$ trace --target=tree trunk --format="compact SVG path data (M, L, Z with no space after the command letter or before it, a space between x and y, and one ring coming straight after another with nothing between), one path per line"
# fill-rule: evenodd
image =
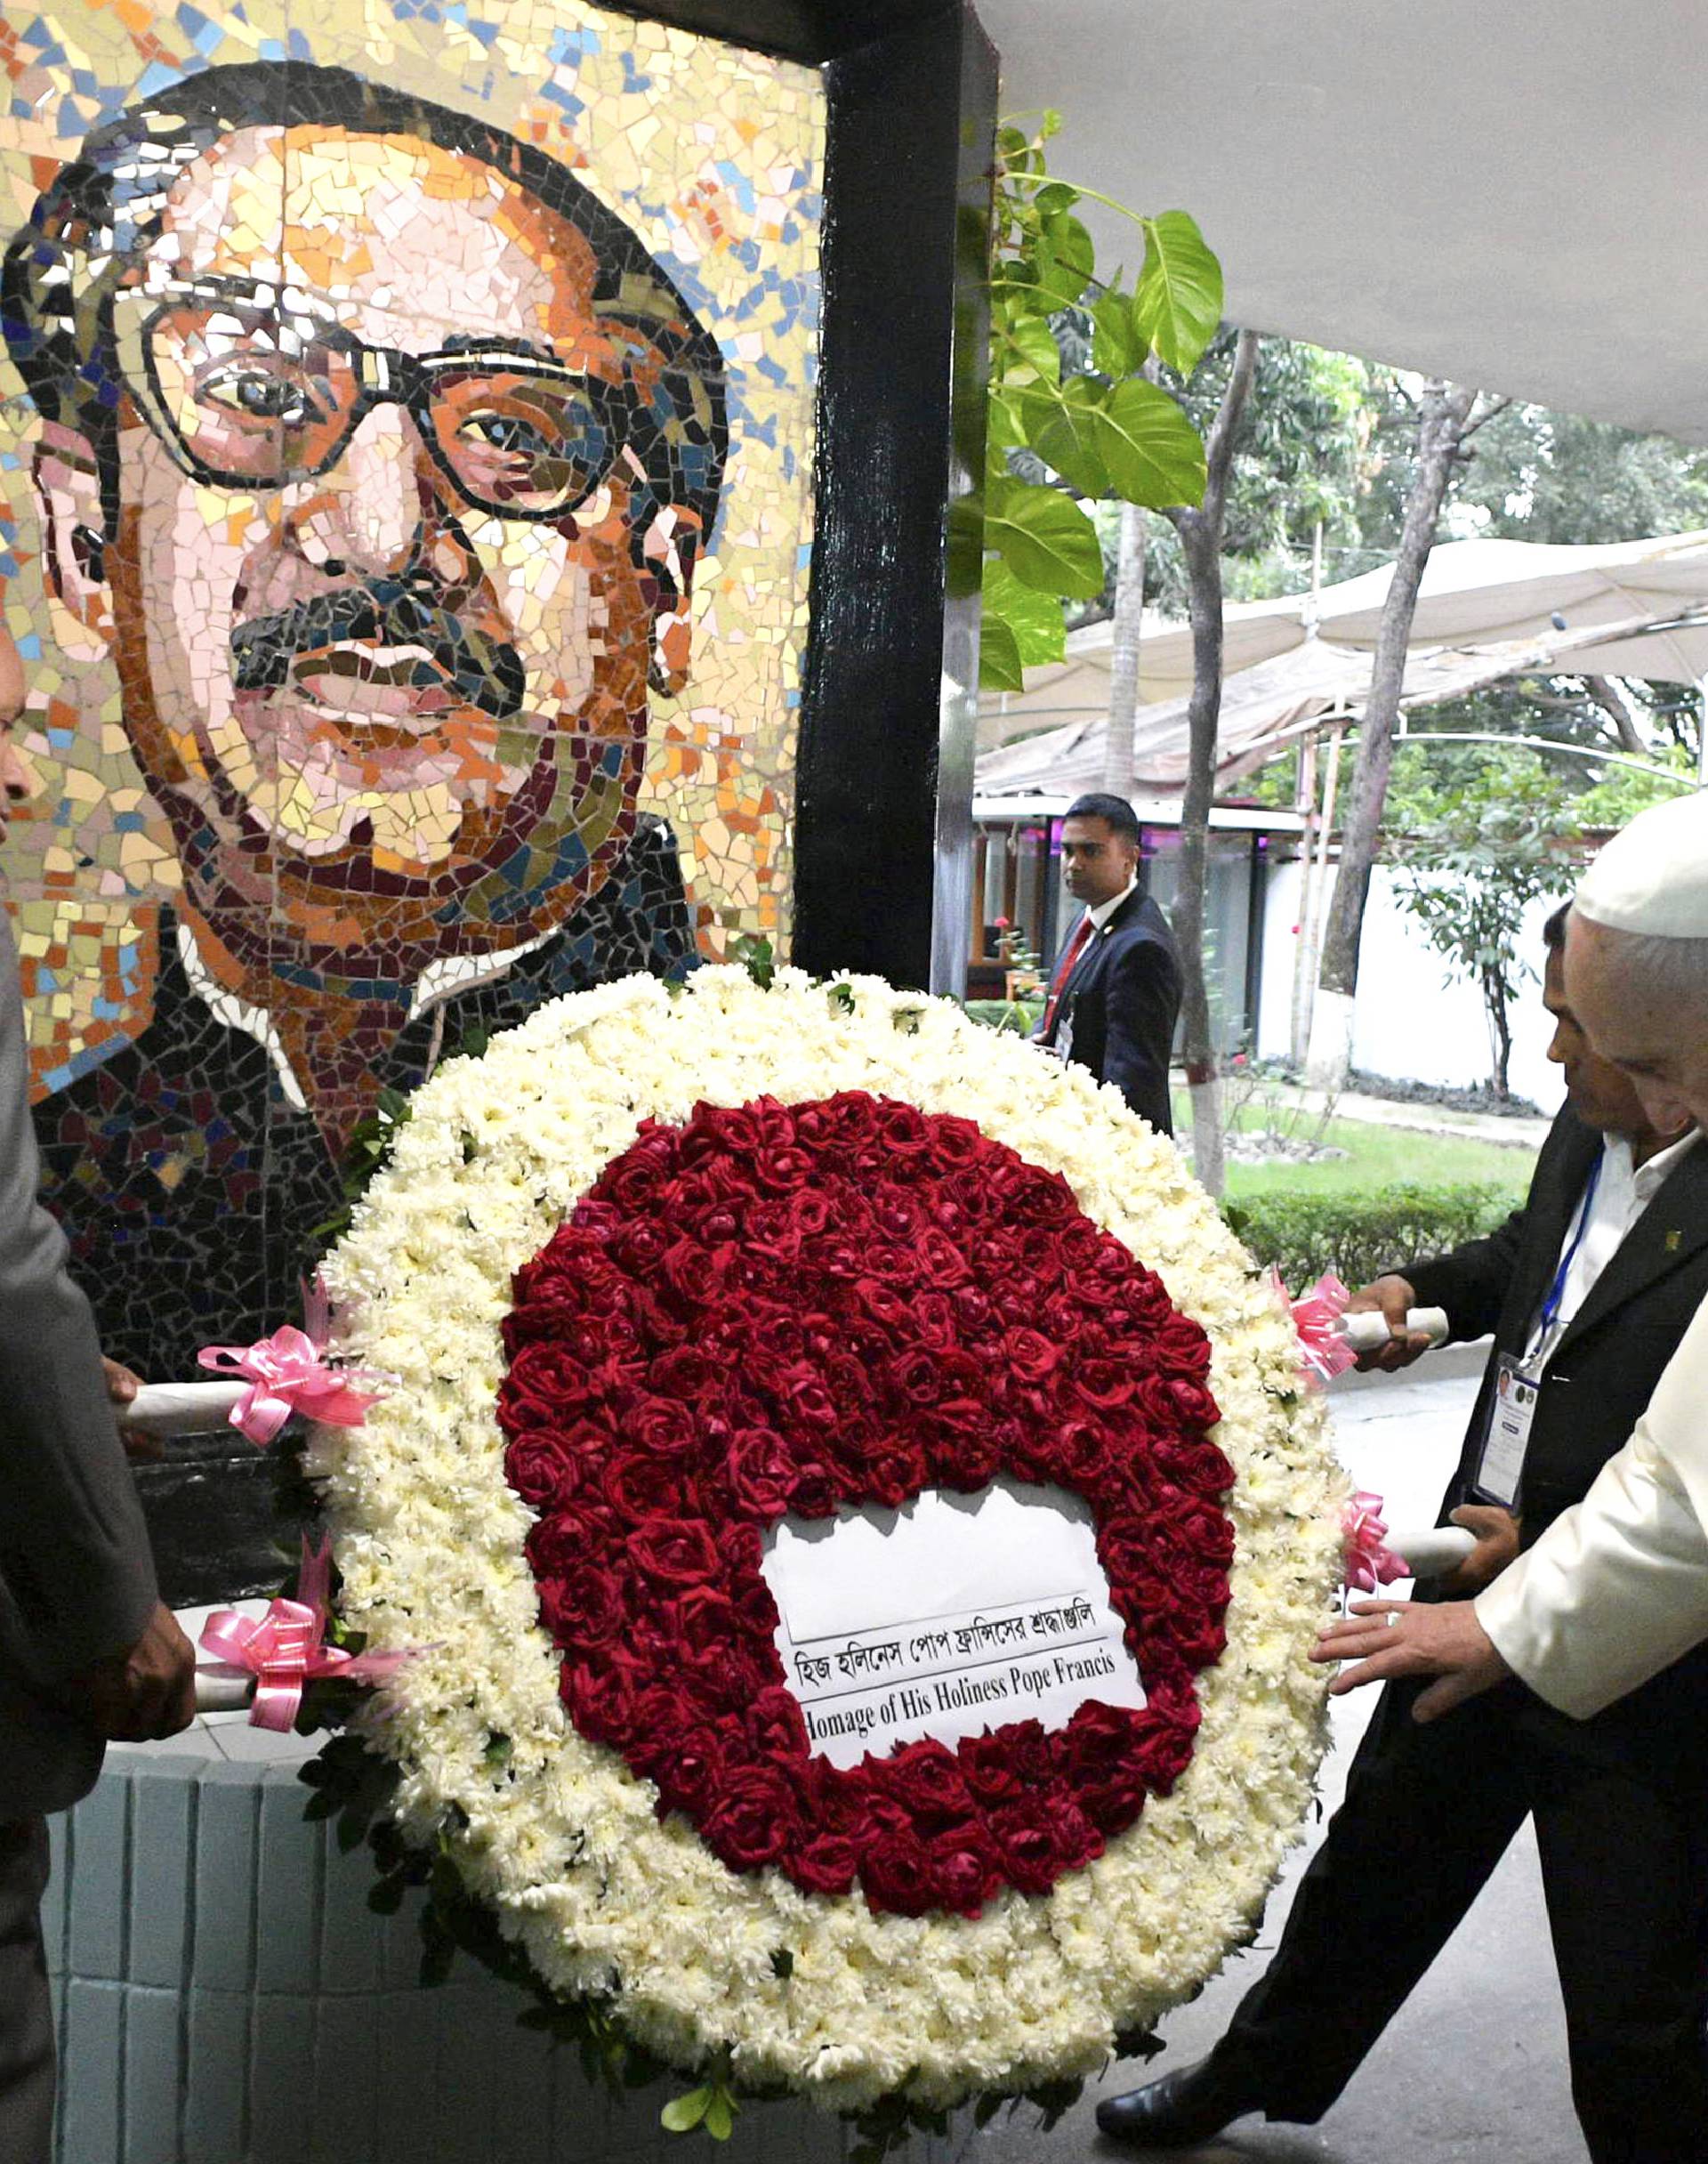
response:
M1349 1067L1361 929L1390 776L1410 633L1420 586L1478 391L1431 379L1425 385L1419 416L1417 459L1396 562L1378 632L1338 870L1325 925L1306 1077L1317 1087L1343 1088Z
M1583 680L1591 698L1611 720L1620 748L1626 754L1643 757L1648 756L1648 747L1641 733L1631 701L1620 684L1607 676L1588 676Z
M1253 384L1258 351L1257 334L1240 332L1228 386L1206 441L1206 482L1202 507L1167 512L1180 536L1187 571L1194 656L1194 682L1188 707L1189 763L1182 798L1178 892L1172 916L1183 970L1183 1050L1192 1111L1194 1166L1198 1180L1211 1195L1220 1197L1225 1183L1225 1156L1216 1046L1204 967L1204 905L1207 883L1209 818L1214 792L1222 675L1223 610L1221 553L1228 480L1235 442Z
M1496 971L1485 975L1483 985L1484 997L1488 1014L1494 1057L1494 1068L1492 1079L1494 1094L1498 1100L1504 1102L1510 1094L1509 1079L1511 1039L1505 987Z
M1139 693L1139 672L1147 538L1146 511L1128 502L1122 508L1112 636L1109 701L1102 787L1106 791L1130 799L1134 779L1134 728Z

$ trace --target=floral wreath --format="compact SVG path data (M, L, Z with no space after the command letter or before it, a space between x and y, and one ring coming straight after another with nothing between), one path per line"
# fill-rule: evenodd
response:
M794 2090L839 2111L939 2109L975 2092L1024 2093L1086 2073L1198 1988L1250 1930L1303 1814L1324 1738L1322 1679L1306 1655L1340 1572L1344 1493L1286 1315L1169 1144L1083 1072L885 983L705 968L681 989L639 978L555 1003L427 1084L326 1270L342 1354L391 1378L361 1429L318 1431L310 1457L332 1511L346 1620L375 1647L424 1647L362 1724L399 1772L392 1805L406 1839L445 1856L557 1999L595 2002L657 2057L753 2091ZM841 1770L813 1755L779 1658L760 1552L767 1526L940 1488L973 1493L997 1475L1071 1489L1090 1506L1111 1602L1147 1688L1140 1710L1088 1701L1059 1729L1020 1720L950 1746L927 1738Z

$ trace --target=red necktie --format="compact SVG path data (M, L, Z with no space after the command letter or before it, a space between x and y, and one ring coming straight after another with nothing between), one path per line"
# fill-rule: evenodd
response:
M1041 1028L1041 1036L1047 1038L1053 1025L1059 1002L1079 958L1090 939L1093 928L1088 913L1083 915L1058 965L1051 981Z

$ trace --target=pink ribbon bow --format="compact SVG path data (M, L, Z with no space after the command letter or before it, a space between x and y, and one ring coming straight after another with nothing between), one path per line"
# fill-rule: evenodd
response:
M197 1356L203 1368L244 1377L249 1385L232 1408L230 1423L259 1447L270 1443L294 1411L327 1425L363 1425L367 1409L383 1393L353 1386L356 1381L371 1379L356 1371L338 1372L326 1363L330 1304L318 1278L303 1288L306 1330L287 1325L249 1346L214 1345L203 1348Z
M1297 1298L1290 1301L1278 1272L1271 1270L1272 1283L1282 1304L1289 1307L1300 1341L1303 1377L1308 1385L1323 1384L1355 1364L1358 1355L1338 1327L1351 1295L1349 1288L1333 1273L1326 1273Z
M1342 1516L1345 1583L1349 1589L1374 1595L1380 1587L1411 1574L1405 1558L1385 1544L1389 1528L1382 1516L1382 1497L1368 1491L1355 1492Z
M258 1679L250 1724L281 1732L292 1730L307 1682L334 1677L350 1683L378 1684L390 1680L419 1648L355 1656L323 1642L329 1616L331 1549L327 1538L314 1549L304 1536L297 1598L275 1598L263 1617L253 1621L227 1608L213 1613L204 1627L197 1643L225 1669L250 1672Z

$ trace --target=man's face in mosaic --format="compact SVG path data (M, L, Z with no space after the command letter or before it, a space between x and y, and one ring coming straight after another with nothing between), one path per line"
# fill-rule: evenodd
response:
M160 231L115 304L115 340L127 394L120 414L117 529L102 542L98 482L81 438L49 426L38 465L59 597L117 660L127 733L175 832L189 907L234 956L246 953L248 925L340 974L377 962L404 979L443 954L508 948L561 920L592 890L626 840L642 758L649 682L674 690L685 674L696 519L650 495L627 436L634 400L663 365L640 333L595 312L592 246L577 228L479 160L405 136L258 126L230 133L175 182Z

